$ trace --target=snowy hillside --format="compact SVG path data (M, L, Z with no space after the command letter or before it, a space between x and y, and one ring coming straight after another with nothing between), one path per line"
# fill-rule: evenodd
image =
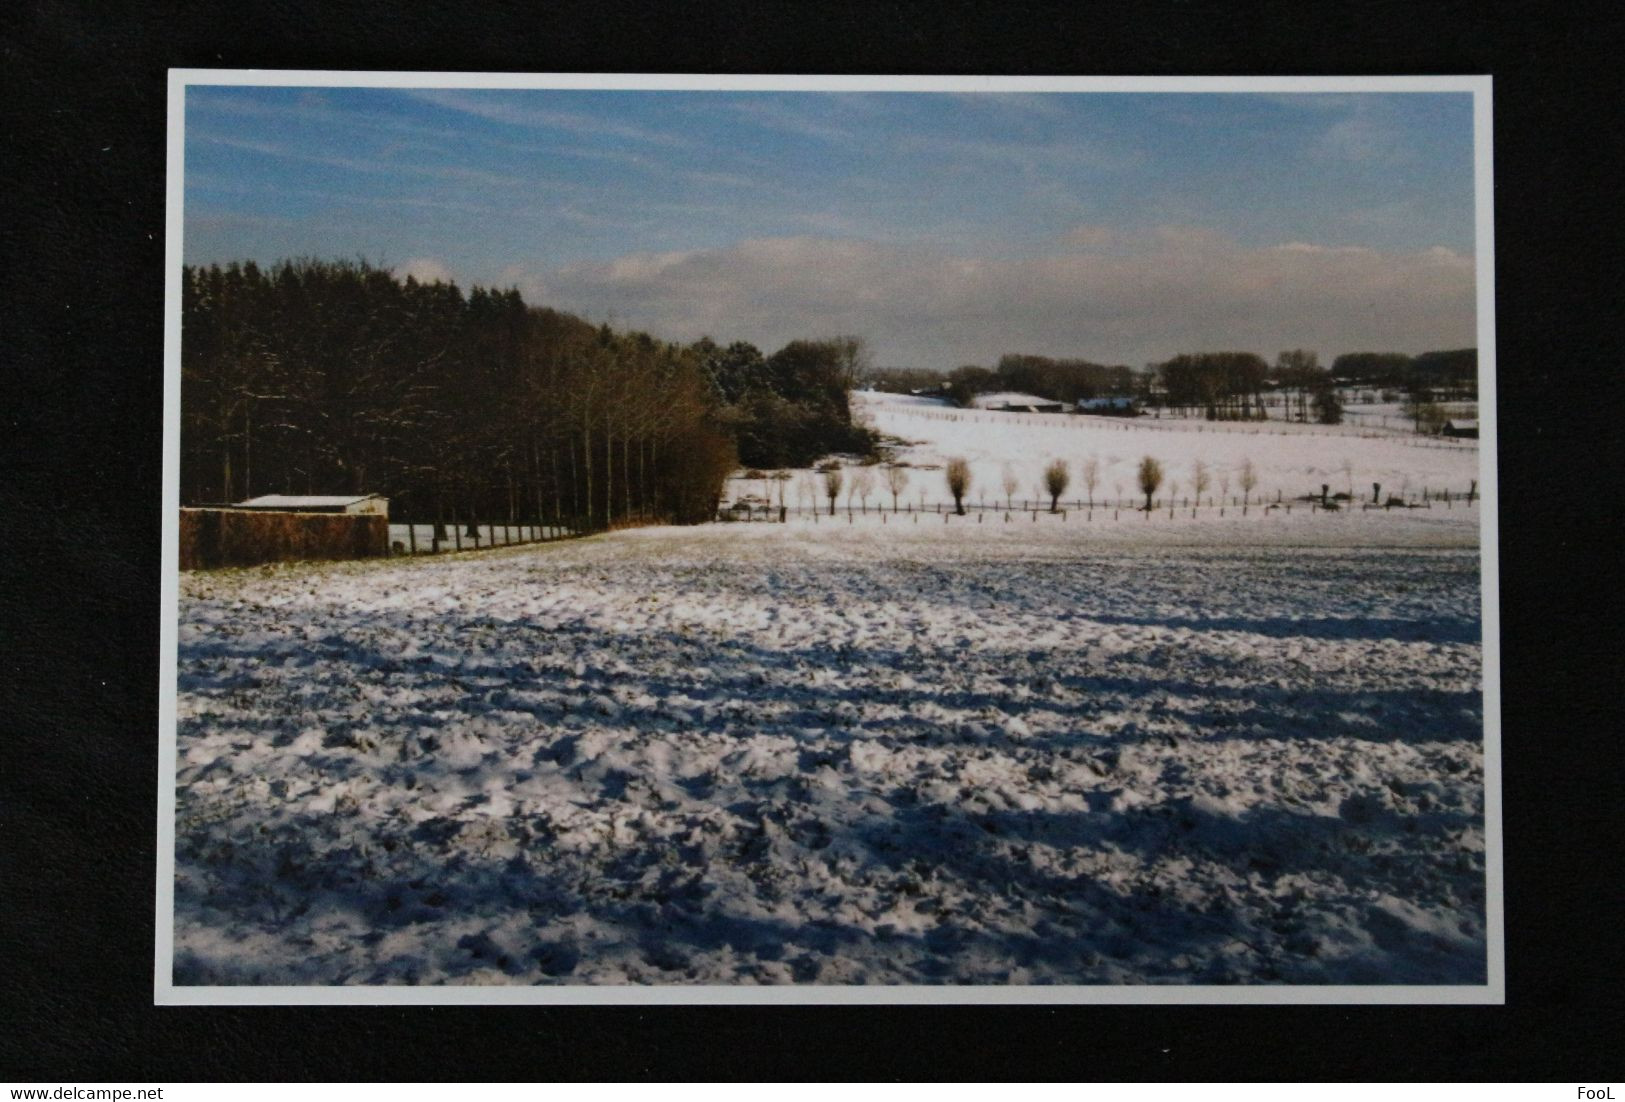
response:
M1068 461L1073 480L1066 499L1083 498L1082 468L1092 456L1100 466L1095 498L1136 498L1135 468L1149 454L1165 467L1167 486L1176 482L1182 495L1192 496L1194 464L1200 459L1212 472L1207 496L1218 498L1227 483L1229 496L1241 496L1241 467L1250 459L1258 476L1253 500L1319 493L1322 486L1369 501L1373 482L1382 484L1384 494L1466 494L1479 475L1477 442L1449 442L1385 433L1368 433L1357 426L1323 426L1270 422L1259 424L960 410L929 400L871 392L854 395L854 412L882 432L912 443L898 457L917 466L940 467L948 456L961 455L970 461L973 475L970 500L1003 501L1003 478L1007 469L1019 485L1013 497L1035 499L1045 465L1057 458ZM950 500L939 469L912 476L908 495L917 500L922 489L926 504Z

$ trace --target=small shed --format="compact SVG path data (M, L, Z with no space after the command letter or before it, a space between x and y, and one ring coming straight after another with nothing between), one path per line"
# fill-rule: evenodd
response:
M313 496L271 494L256 497L233 504L232 509L263 511L388 516L388 499L381 495Z
M1479 422L1475 419L1452 419L1446 421L1441 431L1444 436L1450 437L1475 439L1479 437Z

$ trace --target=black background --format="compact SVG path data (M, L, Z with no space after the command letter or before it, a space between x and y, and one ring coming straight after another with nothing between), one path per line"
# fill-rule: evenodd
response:
M4 923L0 1080L788 1078L1411 1079L1619 1080L1621 892L1614 818L1621 791L1617 598L1619 469L1606 458L1621 436L1624 351L1613 323L1622 287L1617 226L1621 19L1607 9L1519 4L1244 5L1155 2L1101 6L944 3L647 5L630 3L310 3L106 5L26 1L3 12L3 294L0 298L0 519L0 923ZM1480 74L1494 75L1508 1000L1506 1007L270 1008L152 1007L166 68L177 66L494 71L979 74Z

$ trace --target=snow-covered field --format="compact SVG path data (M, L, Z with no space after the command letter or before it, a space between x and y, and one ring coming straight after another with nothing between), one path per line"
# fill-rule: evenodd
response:
M1486 978L1477 509L1384 513L1262 513L1173 521L981 523L957 518L659 528L461 556L191 573L181 578L175 944L177 983L1481 983ZM1263 438L1191 433L1212 463L1252 458L1293 491L1352 454L1364 479L1395 477L1466 489L1469 452L1405 449L1386 441ZM1022 430L1018 451L1137 462L1146 439L1060 428ZM886 430L923 441L979 428L898 405L872 412ZM1003 457L991 435L952 439L992 479Z
M1045 466L1056 458L1067 460L1073 478L1066 499L1084 498L1083 465L1093 457L1100 467L1094 498L1136 499L1136 468L1144 455L1158 459L1167 475L1160 494L1194 496L1194 464L1201 460L1212 476L1204 497L1240 497L1242 466L1250 460L1258 478L1252 500L1320 493L1321 485L1369 501L1373 482L1382 484L1382 496L1465 495L1479 476L1477 441L1443 441L1367 430L1355 425L1324 426L1277 422L1251 423L959 410L932 399L867 392L854 394L854 411L883 433L911 442L898 456L917 467L940 468L948 456L965 456L973 470L969 501L1003 502L1005 472L1014 476L1014 499L1043 499L1039 486ZM934 502L949 500L941 469L913 471L903 500ZM872 500L889 502L889 494L881 488Z

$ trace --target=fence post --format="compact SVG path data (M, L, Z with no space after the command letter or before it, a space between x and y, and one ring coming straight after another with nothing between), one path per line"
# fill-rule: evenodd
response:
M408 525L410 552L414 557L417 553L417 547L415 533L415 523Z

